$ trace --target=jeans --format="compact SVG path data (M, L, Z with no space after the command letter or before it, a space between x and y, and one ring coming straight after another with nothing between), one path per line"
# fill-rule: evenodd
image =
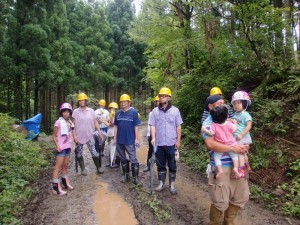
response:
M171 146L157 146L157 150L155 154L158 172L165 172L167 171L166 166L167 163L169 168L169 173L176 173L176 169L175 152L175 145Z
M116 144L116 149L119 156L122 164L126 162L127 160L126 155L126 151L132 164L139 164L139 163L136 157L136 152L135 145Z

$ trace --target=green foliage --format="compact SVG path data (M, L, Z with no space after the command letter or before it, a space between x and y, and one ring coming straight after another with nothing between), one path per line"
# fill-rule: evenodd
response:
M266 207L269 208L276 208L277 206L277 205L273 203L276 199L275 197L270 194L266 192L260 187L254 184L250 184L249 186L251 195L250 198L252 199L256 199L264 202Z
M207 165L209 162L209 157L208 152L206 148L203 144L202 139L199 133L195 132L195 130L191 127L185 127L182 131L182 137L183 135L182 142L182 146L180 152L180 156L182 161L185 163L189 165L198 172L202 172L206 170Z
M0 161L1 159L0 173L0 224L12 224L21 222L17 218L22 212L22 205L31 195L33 191L30 184L35 181L41 168L47 165L38 143L25 140L23 135L10 131L14 120L10 117L4 114L0 114L0 121L1 125L0 130Z
M288 175L293 175L291 183L286 183L281 186L282 189L286 191L286 196L285 194L286 201L283 208L284 212L289 215L294 215L300 218L300 158L297 159L297 160L291 163L291 167L290 168L293 172Z
M276 145L264 144L256 142L254 142L251 147L250 152L250 156L251 166L253 169L266 168L271 164L281 164L286 161L285 160L283 151Z

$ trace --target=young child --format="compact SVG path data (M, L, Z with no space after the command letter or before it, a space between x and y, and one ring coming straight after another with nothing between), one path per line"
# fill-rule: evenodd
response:
M71 148L71 133L73 129L73 138L74 136L74 127L70 117L72 113L72 106L68 103L63 103L60 108L60 117L55 123L54 127L54 131L52 137L56 147L55 152L55 157L56 155L55 161L56 161L53 173L53 177L52 181L53 187L53 193L59 195L64 195L68 192L62 190L60 185L60 181L58 178L58 174L62 168L62 184L66 190L72 190L74 189L70 184L68 177L68 164L70 156Z
M118 104L115 102L111 102L109 105L109 122L110 126L109 126L107 134L108 138L108 142L110 147L109 154L109 163L105 166L107 167L114 168L118 168L120 165L120 159L118 155L116 153L116 147L113 142L114 136L114 119L116 111L117 109L118 111Z
M210 130L209 130L203 126L201 130L211 136L214 136L214 139L219 142L226 145L233 146L237 144L237 143L233 135L236 129L236 125L230 120L228 120L228 110L226 106L218 106L211 110L210 114L212 118L213 122L210 127ZM233 162L233 172L235 176L235 178L239 178L240 176L239 171L238 173L239 160L238 162L239 157L237 153L232 152L228 152ZM214 151L214 156L215 164L217 168L217 173L216 177L218 177L223 173L221 160L223 153L215 152Z
M234 134L234 136L236 139L238 144L250 144L252 143L252 139L249 132L252 127L252 118L250 114L246 111L248 107L251 103L250 97L248 93L244 91L236 91L232 97L231 105L232 104L233 105L235 112L233 118L237 123L237 129ZM248 171L251 171L251 168L248 159L247 153L240 155L239 160L239 172L241 176L241 177L245 177L246 173L245 168L247 167Z

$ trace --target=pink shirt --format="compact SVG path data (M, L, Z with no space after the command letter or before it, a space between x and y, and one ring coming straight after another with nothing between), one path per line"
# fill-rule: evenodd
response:
M223 124L212 123L210 130L214 132L215 133L214 138L216 141L226 145L233 146L237 144L236 140L233 135L233 134L236 129L236 125L234 124L229 120L228 120Z
M79 107L73 111L72 116L75 120L75 131L77 139L80 144L85 144L90 140L93 138L93 133L95 129L94 123L96 118L96 115L93 109L87 107L84 111L81 107Z
M66 123L68 128L68 134L63 136L61 135L60 120L58 120L54 123L56 124L53 126L58 128L57 137L58 144L61 150L68 149L66 148L71 148L71 131L72 131L70 127L70 125L67 121Z

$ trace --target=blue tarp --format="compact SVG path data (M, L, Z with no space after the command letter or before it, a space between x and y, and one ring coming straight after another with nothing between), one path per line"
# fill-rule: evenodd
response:
M32 140L38 136L40 132L40 125L42 117L42 115L43 114L39 113L37 115L27 120L23 121L22 127L23 126L28 130L28 134L26 138L28 140Z

